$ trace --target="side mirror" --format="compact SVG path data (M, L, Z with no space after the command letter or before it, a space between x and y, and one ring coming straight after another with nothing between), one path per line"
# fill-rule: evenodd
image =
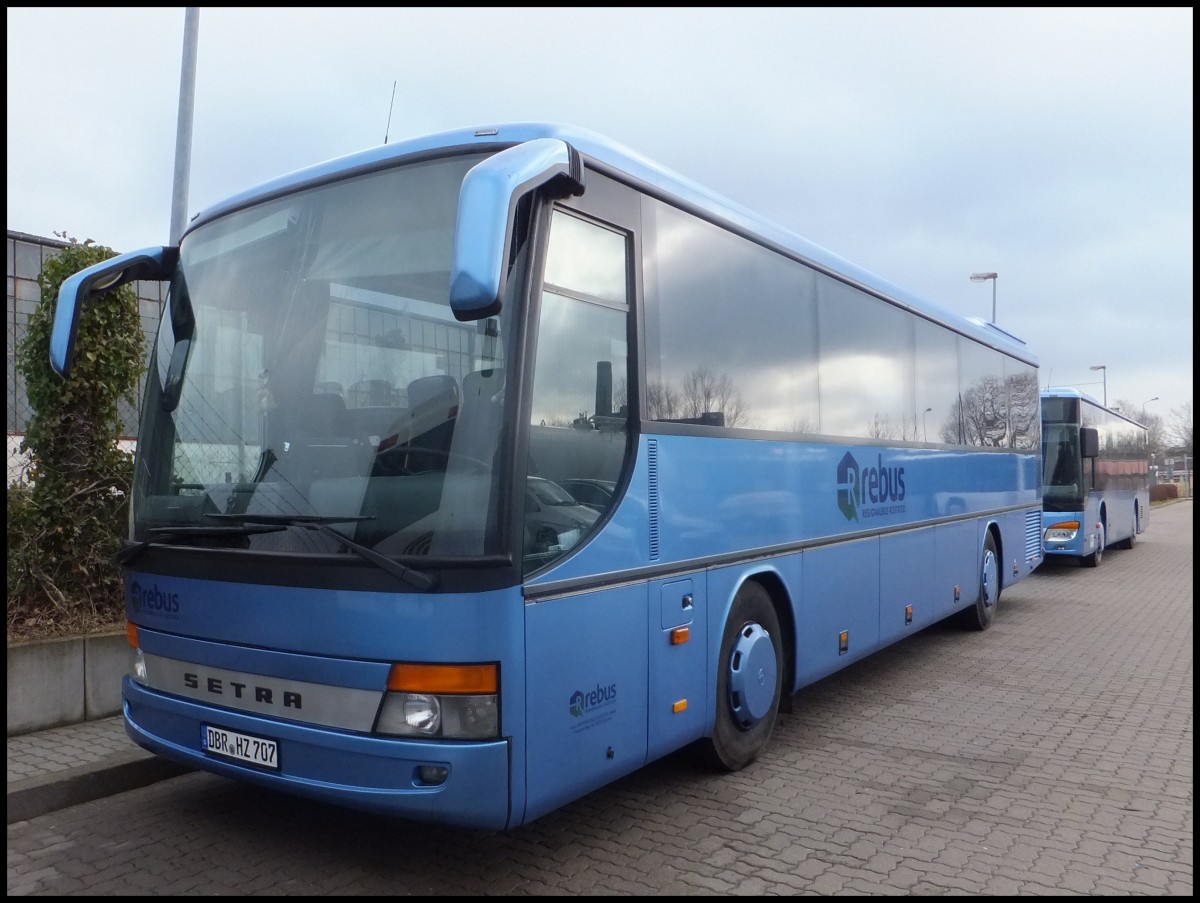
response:
M450 305L457 319L466 322L492 316L499 312L504 294L517 205L521 198L530 191L547 185L560 192L559 197L582 194L584 189L582 158L578 151L560 139L539 138L506 149L477 164L465 176L460 190L450 284Z
M1098 457L1100 453L1099 436L1098 430L1094 428L1082 427L1080 430L1080 442L1081 456L1084 458L1094 458Z
M50 358L53 369L64 378L68 376L72 362L79 318L84 305L95 296L136 280L161 281L169 279L174 272L179 253L177 247L159 247L145 249L120 255L87 268L67 278L61 285L55 307L50 343Z

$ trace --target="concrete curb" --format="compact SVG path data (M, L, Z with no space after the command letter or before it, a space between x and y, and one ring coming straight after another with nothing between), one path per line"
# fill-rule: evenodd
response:
M9 783L7 793L7 825L30 819L61 809L142 787L190 772L190 768L159 758L144 750L134 749L109 756L105 761L75 767L66 772L54 772Z

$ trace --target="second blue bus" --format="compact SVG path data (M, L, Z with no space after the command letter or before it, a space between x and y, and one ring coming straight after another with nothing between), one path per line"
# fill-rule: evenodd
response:
M1148 428L1074 388L1056 387L1042 390L1043 505L1044 551L1047 559L1074 559L1088 567L1098 567L1108 547L1132 549L1150 521Z

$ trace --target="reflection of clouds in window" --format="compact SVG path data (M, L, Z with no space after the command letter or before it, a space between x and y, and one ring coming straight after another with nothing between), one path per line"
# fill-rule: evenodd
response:
M905 368L894 358L875 353L842 349L823 359L821 369L821 391L822 401L820 427L822 434L903 440L914 440L913 418L904 411Z
M733 425L786 432L803 432L881 440L1036 448L1039 420L1029 412L1037 409L1036 370L900 307L665 204L651 200L645 251L647 382L644 414L653 421L695 418L698 396L736 400ZM721 391L695 392L701 374Z
M784 432L818 432L819 413L814 390L817 383L815 361L809 360L793 366L780 366L746 371L745 396L756 400L741 425L750 428Z
M917 320L914 325L916 384L915 399L922 441L961 444L957 415L958 379L958 337L925 320Z
M545 278L546 283L584 293L590 296L624 304L627 296L625 236L583 221L558 209L554 215L551 227Z
M611 363L611 372L615 380L624 379L628 354L624 312L546 292L543 296L538 341L531 420L533 424L568 425L581 415L595 415L598 363Z
M262 211L230 221L235 224L232 228L221 222L197 234L200 238L194 238L188 244L188 262L193 265L206 261L218 255L228 254L242 247L283 232L297 221L298 215L292 208L294 203L290 200L274 205L264 205Z
M653 313L649 318L647 415L652 419L694 418L707 413L720 413L725 426L791 431L798 422L816 421L815 314L811 270L754 243L663 204L654 204L654 248L648 255L648 294L653 297Z
M913 344L911 319L901 310L830 278L820 276L818 283L821 364L822 432L837 435L912 441L919 438L913 399Z

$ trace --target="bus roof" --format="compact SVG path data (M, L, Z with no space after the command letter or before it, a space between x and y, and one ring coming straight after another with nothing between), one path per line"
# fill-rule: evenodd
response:
M336 177L376 169L402 157L447 150L499 149L539 138L559 138L577 149L594 168L661 199L674 202L746 236L782 250L818 268L1005 353L1037 367L1037 358L1021 339L983 319L958 315L895 285L722 196L616 142L588 130L560 124L529 122L458 129L386 144L307 167L259 185L199 212L188 225L188 230L241 207Z
M1117 417L1144 428L1144 424L1116 409L1107 407L1103 402L1076 388L1063 386L1044 387L1040 392L1041 398L1076 398L1087 402Z

